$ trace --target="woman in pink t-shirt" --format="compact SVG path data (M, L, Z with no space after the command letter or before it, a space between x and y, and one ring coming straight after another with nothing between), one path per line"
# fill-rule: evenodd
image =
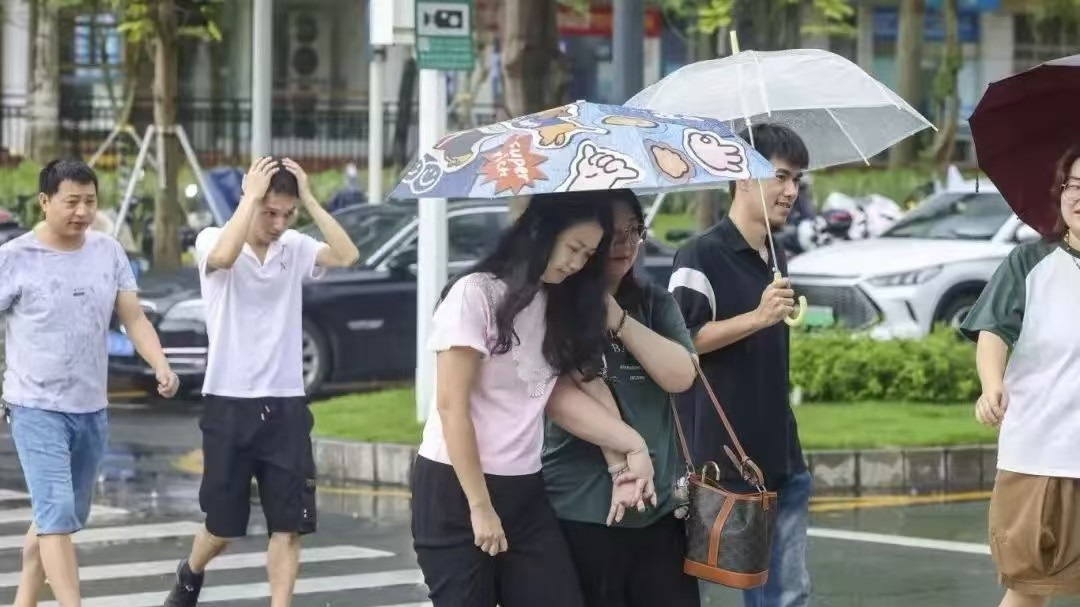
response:
M558 376L571 374L586 381L595 381L602 371L606 321L604 263L612 229L611 205L602 191L535 196L523 214L501 238L493 253L447 287L435 311L429 347L437 352L434 414L429 416L411 479L414 547L435 607L580 607L583 603L575 568L549 502L541 472L544 411ZM572 431L623 453L639 452L630 462L651 479L652 469L639 434L621 422L612 422L599 403L591 410L589 401L582 398L575 415L566 416Z

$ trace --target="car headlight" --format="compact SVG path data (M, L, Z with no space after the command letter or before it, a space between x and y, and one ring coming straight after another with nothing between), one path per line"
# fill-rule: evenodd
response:
M943 266L936 266L918 270L891 274L874 277L868 280L870 284L881 287L898 286L907 286L923 284L938 275L942 270Z
M203 299L193 299L180 302L171 307L164 315L158 329L165 331L192 330L205 331L205 305Z

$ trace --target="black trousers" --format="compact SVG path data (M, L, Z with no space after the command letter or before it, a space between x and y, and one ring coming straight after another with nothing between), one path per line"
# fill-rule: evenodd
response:
M623 528L561 520L560 524L568 540L588 607L700 607L699 584L696 579L683 573L683 560L686 540L683 522L673 516L668 516L646 528Z
M493 558L475 546L468 502L451 466L418 457L412 473L412 529L415 549L434 607L584 607L579 584L567 545L546 495L545 486L541 474L513 477L486 475L487 487L507 538L508 550Z

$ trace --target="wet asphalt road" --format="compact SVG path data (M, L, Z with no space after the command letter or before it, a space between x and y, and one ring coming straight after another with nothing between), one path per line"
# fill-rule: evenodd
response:
M114 407L111 416L111 448L102 473L93 522L78 538L85 607L132 607L161 605L176 562L190 547L190 535L201 519L198 503L198 477L179 471L176 460L198 446L197 404L170 403L165 405ZM976 502L820 512L812 516L810 555L815 607L996 606L1001 596L985 546L986 502ZM400 489L344 488L322 487L319 494L320 530L306 539L295 607L419 607L429 604L411 549L408 521L409 501ZM250 536L236 544L208 577L203 604L248 607L268 604L265 582L263 521L257 505L253 507ZM30 519L17 461L5 425L0 429L0 605L11 604L20 563L19 544ZM705 596L704 605L742 605L735 591L711 586ZM1054 606L1080 606L1080 600L1054 602Z

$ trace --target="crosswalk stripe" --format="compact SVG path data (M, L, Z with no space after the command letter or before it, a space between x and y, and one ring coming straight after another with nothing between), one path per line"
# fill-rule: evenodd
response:
M190 536L194 534L202 525L192 522L175 522L173 523L92 528L85 529L76 533L71 538L76 545L118 541L128 542L140 540ZM25 534L0 536L0 550L18 549L22 547L25 539Z
M28 500L30 496L26 493L4 489L0 489L0 501Z
M169 574L173 574L182 555L178 555L175 559L151 562L124 563L109 565L80 567L79 576L81 582L135 578ZM330 546L301 549L301 563L305 564L358 559L375 559L395 556L392 552L378 550L354 546ZM266 552L252 552L222 555L211 562L208 571L236 570L263 567L266 563ZM0 574L0 589L17 587L19 580L19 573Z
M33 520L33 509L29 508L20 508L0 510L0 524L6 524L23 522L28 523ZM119 508L96 506L92 506L90 515L91 519L113 516L118 516L130 514L127 510Z
M424 583L422 573L418 570L396 570L387 572L308 578L301 578L295 584L294 595L379 588L392 586L415 585ZM205 586L199 600L200 605L208 603L257 599L270 596L269 586L266 582L213 587ZM160 607L167 597L167 592L150 592L88 598L82 600L83 607L115 607L119 605L126 607ZM41 603L41 607L59 607L56 602ZM425 602L413 605L426 605Z

